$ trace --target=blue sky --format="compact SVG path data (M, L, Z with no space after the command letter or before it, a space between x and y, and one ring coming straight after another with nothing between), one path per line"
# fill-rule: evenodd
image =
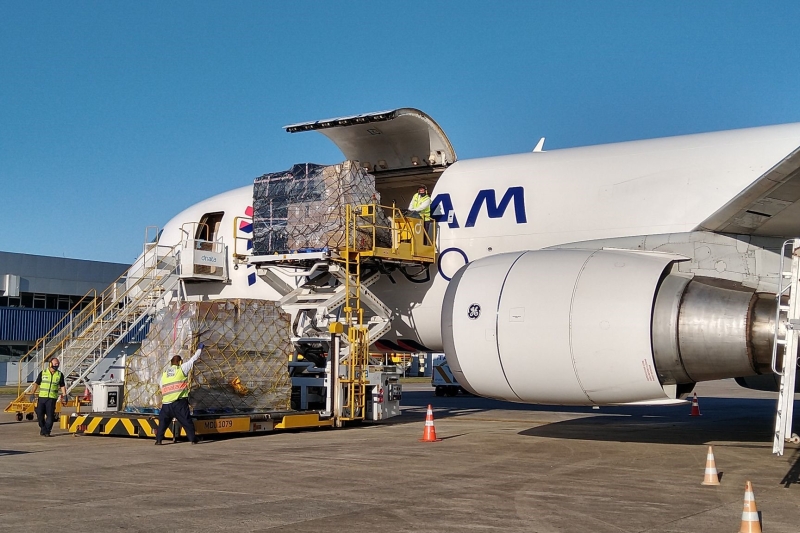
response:
M388 2L1 2L0 12L0 250L129 263L140 253L146 225L162 225L180 210L208 196L249 183L254 177L302 162L335 163L343 158L334 145L318 133L286 134L281 127L290 123L402 107L416 107L430 114L444 128L461 159L528 151L545 135L547 149L800 121L800 42L797 37L799 2L444 2L431 0Z

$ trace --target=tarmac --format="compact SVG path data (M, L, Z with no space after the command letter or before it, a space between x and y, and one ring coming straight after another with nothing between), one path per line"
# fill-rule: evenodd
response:
M789 444L782 458L770 453L776 395L745 390L730 381L697 385L701 417L689 417L690 406L585 408L518 405L468 396L436 398L428 385L404 385L403 415L386 423L336 430L294 431L154 447L151 439L75 436L56 430L50 440L39 436L36 422L16 422L11 414L0 415L0 532L80 531L256 531L443 532L488 531L549 533L554 532L736 532L741 524L745 480L751 480L765 533L800 532L800 448ZM713 446L721 481L718 487L702 486L708 444ZM436 434L442 442L421 443L426 407L433 404Z

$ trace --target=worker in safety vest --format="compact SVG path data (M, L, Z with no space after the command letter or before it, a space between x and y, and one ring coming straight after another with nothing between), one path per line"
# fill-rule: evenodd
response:
M423 221L426 235L425 234L424 243L427 244L430 236L431 236L431 225L432 227L430 212L431 198L428 194L426 185L421 184L418 188L418 192L413 196L409 206L409 211L418 214Z
M59 371L60 361L56 357L50 360L49 368L39 373L34 384L33 393L35 397L38 389L38 400L35 410L40 430L40 436L50 437L55 414L56 401L66 398L65 379L63 373Z
M159 413L159 421L156 436L156 446L161 444L168 426L172 422L173 418L177 420L179 425L183 427L189 440L193 444L197 443L193 424L191 420L188 398L189 373L200 355L204 345L200 343L195 353L187 362L183 363L181 357L177 355L172 357L169 367L163 372L160 382L162 398L162 406ZM177 428L176 435L181 431Z

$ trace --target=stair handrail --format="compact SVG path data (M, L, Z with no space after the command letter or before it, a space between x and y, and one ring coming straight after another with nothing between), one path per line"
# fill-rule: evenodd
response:
M154 246L149 249L155 251L155 260L151 266L147 266L148 261L147 253L143 254L141 267L145 270L131 286L126 283L126 289L114 298L108 298L112 301L96 316L92 324L99 323L108 318L119 310L118 305L124 302L134 289L140 289L144 281L157 281L154 275L163 264L160 260L171 256L180 245L175 245L171 247L159 246ZM108 292L109 296L115 292L119 281L126 277L125 282L130 277L129 270L108 287L101 295L100 302L106 301L104 297ZM144 289L124 307L134 306L139 301L149 295L151 291L158 284L154 284L151 288ZM123 312L110 321L105 333L101 328L100 332L103 337L107 336L109 330L117 326L126 315ZM175 261L168 273L171 274L179 268L179 261ZM158 253L158 248L168 248L167 253L159 258ZM65 362L65 374L74 370ZM81 337L75 337L76 341Z
M63 333L65 337L67 332L72 331L66 327L66 323L70 323L92 306L97 297L97 293L96 289L91 289L75 304L68 310L65 314L45 335L38 339L32 348L18 360L18 396L23 393L23 380L22 382L23 369L29 368L31 361L41 352L45 350L48 344L54 342ZM92 294L90 303L86 306L86 300ZM25 388L26 392L31 385L26 382ZM45 356L42 362L43 363L51 357ZM60 345L62 340L58 340L56 345ZM76 310L79 311L77 315L73 316ZM83 308L77 309L83 304Z
M144 318L155 306L161 298L152 300L144 309L139 308L138 303L132 303L127 307L137 309L137 312L128 314L135 317L130 326L122 332L109 344L103 347L104 352L109 351L119 344L130 331L134 327L138 325L141 330L141 323ZM96 357L92 364L83 369L77 377L73 379L67 387L67 395L86 378L102 360L102 357ZM170 285L166 286L154 285L151 290L143 294L142 299L151 293L155 288L160 287L164 288L164 293L168 293L179 283L180 279L176 276ZM108 332L105 332L90 351L95 352L96 346L109 336ZM75 368L80 368L80 363ZM81 361L85 360L86 356Z
M781 248L778 278L778 290L776 296L777 303L776 307L774 339L772 348L771 369L775 375L783 376L783 370L779 371L777 365L778 341L781 319L780 314L785 311L782 308L781 300L784 295L791 287L791 273L788 278L789 282L785 287L783 286L784 276L784 267L786 256L786 251L787 247L794 244L794 239L784 241ZM786 352L784 349L784 357L786 357ZM791 334L788 330L786 334Z
M115 305L129 295L132 289L139 287L143 280L153 280L152 276L161 264L158 255L159 248L169 248L162 258L170 256L179 245L169 247L157 245L149 246L142 255L141 265L134 263L98 295L95 289L88 292L84 298L90 294L94 294L90 304L81 309L73 318L72 314L80 302L73 307L45 336L41 338L27 354L21 358L18 367L19 380L18 385L18 397L27 392L34 385L23 380L23 370L26 376L30 373L30 363L35 360L43 369L45 363L64 350L65 345L69 341L78 338L88 327L99 319L106 317L115 310ZM126 283L133 273L134 266L137 271L145 269L137 281L116 298L110 298L116 292L119 285ZM62 328L52 338L48 338L58 327ZM148 291L142 291L143 296ZM57 337L57 342L52 344ZM155 254L149 253L155 250ZM173 270L178 267L174 265Z

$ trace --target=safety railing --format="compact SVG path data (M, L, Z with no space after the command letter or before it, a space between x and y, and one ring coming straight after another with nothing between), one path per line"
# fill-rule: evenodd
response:
M233 249L232 256L235 263L242 263L246 262L248 257L252 254L252 235L253 217L237 216L233 218ZM249 232L244 228L250 228ZM248 233L242 236L242 232Z
M26 396L34 386L29 381L30 377L43 370L52 358L58 357L62 360L61 369L68 381L67 386L68 391L84 379L99 362L104 353L120 342L131 329L139 325L145 314L151 311L162 293L173 288L178 279L179 263L177 256L177 246L165 247L150 242L138 261L73 317L71 312L58 324L19 362L18 398L6 408L7 412L20 411L28 408ZM168 288L165 284L165 280L173 280Z
M371 255L388 259L431 262L436 260L436 225L434 220L425 221L420 217L411 216L395 205L385 206L374 203L347 206L346 222L347 230L346 248L350 251L358 251L363 255Z

